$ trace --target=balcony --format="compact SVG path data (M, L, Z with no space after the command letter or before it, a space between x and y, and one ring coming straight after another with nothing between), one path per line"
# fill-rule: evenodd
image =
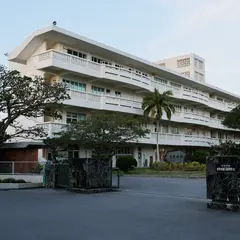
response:
M188 146L195 146L210 147L211 145L215 145L219 144L220 140L217 138L212 138L208 136L196 135L177 134L165 133L160 133L159 136L159 144L166 145ZM54 134L59 132L63 130L67 126L66 123L46 122L45 123L39 124L37 125L42 127L44 127L43 128L48 136L49 137L54 137ZM137 141L138 143L147 144L156 144L156 135L158 135L154 132L150 132L145 138L142 138Z
M65 104L79 107L88 108L99 110L119 111L122 112L141 115L143 114L142 107L142 102L138 100L131 99L119 97L108 95L100 95L87 92L82 92L74 90L69 90L69 94L71 99L65 102ZM192 124L197 124L215 128L224 129L228 129L222 125L220 120L214 119L199 113L190 112L176 111L172 116L171 121L176 122L181 122ZM167 120L166 114L163 114L162 120Z
M143 89L149 91L153 91L156 87L160 92L170 90L173 92L173 97L195 102L223 111L228 111L232 110L235 106L234 104L218 101L215 99L209 98L208 94L193 89L189 89L183 86L179 87L180 88L154 80L154 76L144 76L137 73L128 69L115 67L110 65L100 64L78 57L62 52L54 50L51 50L38 54L34 56L34 62L36 69L46 71L58 73L58 70L65 70L77 73L83 75L99 78L111 81L115 81L117 83L122 83L134 89Z
M64 69L65 70L97 78L100 78L115 81L121 83L128 84L134 87L142 89L150 90L150 79L149 79L134 72L122 68L118 68L110 65L106 65L97 63L78 57L62 52L54 50L50 50L40 54L35 55L34 59L35 65L38 70L52 71Z

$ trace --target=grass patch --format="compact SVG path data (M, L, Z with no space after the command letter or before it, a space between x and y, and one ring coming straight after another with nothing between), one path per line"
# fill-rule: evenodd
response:
M194 171L178 170L166 171L157 170L150 168L136 168L136 169L128 171L128 172L124 174L129 175L137 175L154 176L171 176L188 177L202 177L206 176L205 171Z

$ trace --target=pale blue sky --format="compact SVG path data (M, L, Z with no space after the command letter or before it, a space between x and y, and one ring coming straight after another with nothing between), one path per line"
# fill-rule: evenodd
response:
M3 54L6 52L10 52L35 30L51 25L52 21L57 20L58 26L112 46L143 58L152 61L182 54L193 52L206 59L207 82L236 93L240 95L239 81L240 82L238 70L240 67L240 50L239 46L240 38L239 28L240 22L240 0L204 0L200 1L190 0L104 0L100 1L96 0L70 0L66 1L56 0L0 0L1 12L0 17L1 27L0 50L0 64L7 65L7 61Z

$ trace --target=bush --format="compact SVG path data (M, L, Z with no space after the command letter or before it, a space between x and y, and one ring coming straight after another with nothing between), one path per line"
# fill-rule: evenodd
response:
M125 172L127 172L129 170L135 168L133 167L137 167L137 163L136 159L131 156L119 156L116 162L116 167L117 167L121 170Z
M184 170L184 163L173 163L172 165L172 169L175 170Z
M22 179L7 178L5 179L0 179L0 183L26 183L26 181Z
M7 179L3 179L2 182L3 183L16 183L16 180L13 178L5 178Z
M152 164L152 168L156 170L163 171L167 171L171 170L171 168L170 164L169 164L165 162L155 162Z
M42 169L43 171L43 166L41 164L37 163L36 164L33 168L32 172L35 173L39 173L37 174L41 173Z
M187 163L184 167L184 170L187 171L200 171L204 168L203 167L202 165L204 165L199 163L199 162L189 162L191 163Z
M190 161L191 159L191 163L192 162L204 163L205 165L206 161L206 157L210 155L211 154L207 151L195 151L191 157Z

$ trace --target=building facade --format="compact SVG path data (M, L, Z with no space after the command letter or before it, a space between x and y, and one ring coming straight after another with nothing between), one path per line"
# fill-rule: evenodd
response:
M55 26L51 26L35 32L9 55L9 68L18 70L23 74L30 76L41 75L50 80L57 80L67 84L71 99L65 102L63 115L61 121L55 121L47 116L27 122L28 125L39 124L44 127L49 136L60 130L62 126L68 123L81 120L93 110L107 110L140 115L144 113L141 108L143 96L157 88L160 92L171 90L173 94L171 100L177 110L169 123L164 115L160 125L161 132L159 138L161 157L169 150L175 149L187 151L193 148L206 148L228 139L236 140L240 139L240 132L227 128L221 124L224 115L240 103L239 97L205 83L204 60L193 55L182 58L180 71L169 65L161 66L160 62L156 63L149 62L126 53ZM132 154L137 160L140 166L148 165L150 160L156 160L155 146L156 142L156 124L149 123L146 127L152 131L144 138L140 139L135 143L130 144L123 148L119 149L118 154ZM71 155L88 158L90 153L80 146L71 149ZM201 68L204 78L198 81L194 77L196 68ZM200 65L195 63L195 59L201 61ZM182 73L189 71L190 75Z
M170 58L162 60L160 60L156 62L159 66L164 67L168 69L170 69L182 74L183 75L196 81L203 82L205 82L205 60L199 56L195 54L187 54L189 55L184 55Z

